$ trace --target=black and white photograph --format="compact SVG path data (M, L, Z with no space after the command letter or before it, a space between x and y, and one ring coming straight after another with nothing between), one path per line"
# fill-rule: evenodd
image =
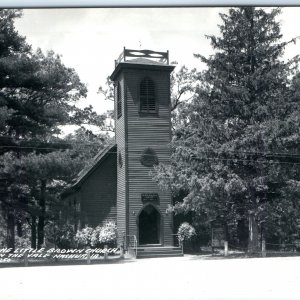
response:
M0 300L81 300L110 299L153 300L160 299L201 300L300 299L300 6L262 6L76 7L2 7L0 2Z

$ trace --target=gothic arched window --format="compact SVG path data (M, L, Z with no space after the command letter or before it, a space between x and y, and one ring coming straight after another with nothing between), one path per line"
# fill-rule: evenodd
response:
M122 105L121 90L121 86L119 81L117 84L117 96L116 94L117 98L117 118L120 118L122 115Z
M155 96L155 86L154 82L150 79L149 78L145 78L141 81L140 86L140 111L143 113L156 113L157 111L156 101Z

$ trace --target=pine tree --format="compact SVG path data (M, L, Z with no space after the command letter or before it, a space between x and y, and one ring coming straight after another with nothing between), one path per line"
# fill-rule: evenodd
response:
M208 36L215 53L207 58L200 55L195 55L207 65L207 69L201 72L199 79L200 83L196 90L194 99L181 107L179 117L176 121L173 142L174 149L171 166L160 166L154 177L163 188L170 187L175 194L183 190L186 195L183 202L175 205L176 211L193 211L210 221L217 220L222 223L228 239L236 239L240 244L245 246L248 238L248 250L255 253L259 248L259 232L267 228L270 213L276 213L275 199L280 198L283 187L287 187L292 180L299 182L299 173L297 168L299 161L299 102L296 91L298 64L298 56L286 62L281 59L285 48L289 43L296 41L281 42L280 23L275 19L280 14L280 9L257 9L253 7L243 7L229 10L228 14L221 14L220 37Z
M58 158L62 155L59 150L66 149L68 145L62 145L57 135L61 133L61 126L68 125L77 125L92 124L100 127L104 126L105 117L97 114L91 106L81 109L75 106L78 100L86 97L87 91L86 85L80 81L79 77L75 70L64 65L60 56L51 51L44 53L39 49L33 51L31 47L17 31L14 26L15 19L21 17L22 11L10 9L0 9L0 157L0 177L1 209L7 221L8 233L8 247L14 248L15 225L20 229L21 216L28 213L29 206L28 198L32 197L32 190L28 189L29 183L20 181L18 176L22 173L23 163L31 154L36 156L37 161L43 161L56 150ZM43 242L44 212L43 195L40 199L41 213L38 217L40 225L40 233L39 245ZM47 181L38 183L41 196L47 192ZM35 207L31 216L37 217ZM15 168L7 166L10 160ZM49 172L50 182L52 177Z

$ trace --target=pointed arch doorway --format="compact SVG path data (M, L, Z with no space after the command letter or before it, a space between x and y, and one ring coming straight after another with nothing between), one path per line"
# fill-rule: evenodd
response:
M138 217L139 240L139 245L143 245L160 244L161 240L161 217L159 212L153 205L149 204L148 203L141 211Z

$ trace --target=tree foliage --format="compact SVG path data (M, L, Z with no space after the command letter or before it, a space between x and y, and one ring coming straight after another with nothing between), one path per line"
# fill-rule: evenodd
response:
M103 135L94 135L83 127L85 124L94 125L103 128L105 117L96 113L91 106L82 109L75 105L81 99L87 96L87 86L82 82L74 69L64 65L59 55L50 50L45 54L39 49L34 51L24 38L17 31L14 26L14 20L22 15L21 10L7 9L0 9L0 177L1 209L7 223L8 233L8 246L14 248L15 225L19 229L17 234L21 235L22 222L29 221L32 231L32 246L36 247L36 234L39 248L44 243L44 228L47 221L52 218L55 213L54 207L58 204L58 195L62 188L73 179L78 172L108 141L110 137ZM66 125L73 125L82 126L76 134L65 138L59 137L61 128Z
M243 243L248 237L245 230L249 216L254 215L255 225L268 227L282 197L287 197L285 190L289 190L290 182L299 182L299 118L298 77L298 56L286 61L282 59L285 47L296 40L281 42L280 24L276 19L280 12L279 9L268 10L251 7L243 7L229 10L229 14L221 14L220 36L207 36L215 53L207 58L199 54L194 55L207 65L206 69L199 74L199 84L195 90L195 95L191 101L180 106L178 117L174 121L174 128L172 164L159 166L156 171L155 178L162 188L171 188L175 196L182 190L187 195L182 201L175 204L174 209L178 212L193 211L196 215L201 215L208 221L219 220L224 227L228 238ZM257 248L258 235L254 244L248 247ZM293 210L298 216L299 210Z

